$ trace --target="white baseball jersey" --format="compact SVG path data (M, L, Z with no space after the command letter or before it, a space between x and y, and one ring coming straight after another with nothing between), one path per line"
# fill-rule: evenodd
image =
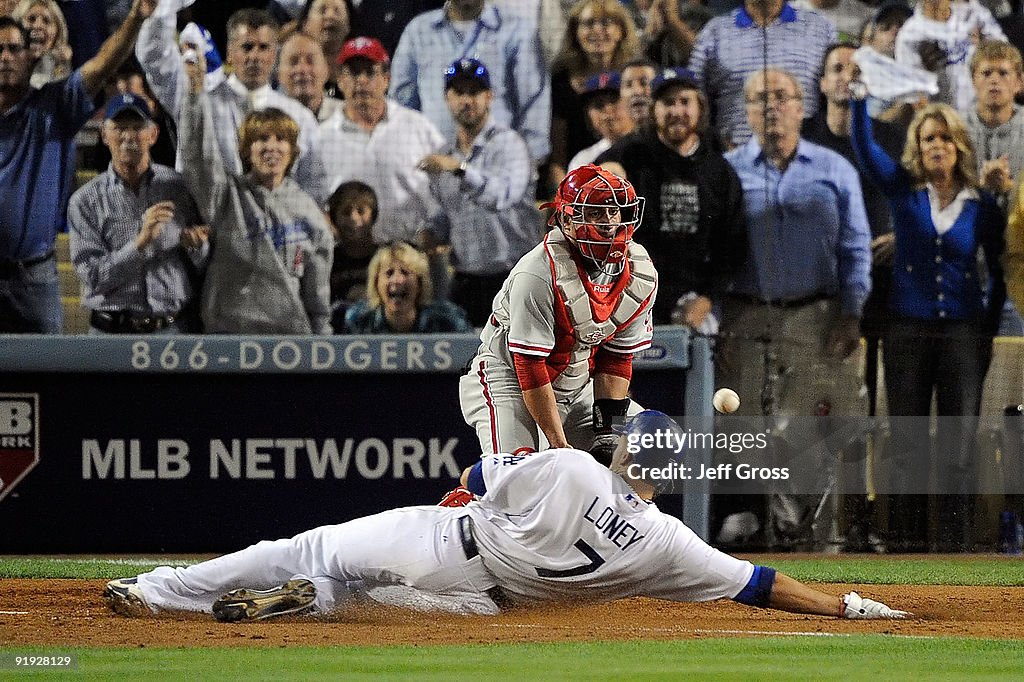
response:
M513 603L548 601L596 602L637 595L680 601L700 601L736 597L752 578L754 566L709 547L680 521L641 500L621 478L580 450L555 449L524 457L501 455L483 457L481 464L487 494L464 508L408 507L307 531L292 538L258 543L240 551L184 568L161 567L137 577L138 586L151 610L210 611L214 601L228 591L241 587L264 590L296 577L309 578L317 587L315 610L327 613L360 596L421 610L484 614L498 613L491 589L499 586ZM464 516L473 519L473 553L462 540Z
M653 503L643 501L622 478L598 463L586 452L570 449L555 449L524 456L489 455L480 460L487 491L479 501L465 508L474 520L474 533L486 568L514 601L584 600L602 601L640 595L679 601L701 601L735 597L752 577L753 565L724 554L706 544L678 519L661 513Z

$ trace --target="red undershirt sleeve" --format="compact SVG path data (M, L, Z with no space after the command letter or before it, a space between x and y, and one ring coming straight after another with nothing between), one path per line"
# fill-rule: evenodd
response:
M550 379L547 370L546 359L542 357L517 353L513 352L512 355L519 384L523 391L535 389L550 383Z
M598 374L602 373L620 377L631 381L633 354L624 354L608 351L603 348L599 348L594 359L594 374Z

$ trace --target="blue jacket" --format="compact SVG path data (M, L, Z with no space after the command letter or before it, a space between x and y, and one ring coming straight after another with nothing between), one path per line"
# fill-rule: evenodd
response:
M865 101L853 101L851 141L860 166L886 194L892 211L896 240L891 307L899 316L927 320L963 320L984 322L994 334L1006 293L1000 257L1004 249L1005 216L992 195L983 191L979 192L980 199L968 199L951 229L942 235L938 234L931 218L931 209L927 188L916 189L913 178L874 142ZM987 282L979 281L978 248L983 249L988 273Z

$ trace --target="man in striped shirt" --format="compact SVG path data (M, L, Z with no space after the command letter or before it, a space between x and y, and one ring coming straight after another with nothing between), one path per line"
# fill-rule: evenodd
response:
M179 174L171 168L150 162L150 150L157 140L158 129L144 99L127 93L111 99L100 134L112 157L109 169L85 185L70 198L69 213L71 257L82 283L82 304L91 310L90 333L171 333L198 331L185 311L194 297L194 280L205 267L209 254L208 227L201 226L196 205Z
M807 116L813 116L818 107L818 82L825 49L837 40L834 24L814 12L795 9L783 0L746 0L745 5L726 15L715 17L700 31L690 59L689 68L695 75L712 104L715 116L712 124L725 148L743 145L753 132L747 122L743 93L744 82L753 73L770 66L784 69L796 77L804 93L804 111Z

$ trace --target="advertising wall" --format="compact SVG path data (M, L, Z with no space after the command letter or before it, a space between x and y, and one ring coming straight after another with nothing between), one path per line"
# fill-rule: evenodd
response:
M456 396L460 369L476 348L476 340L469 335L424 341L422 337L336 337L329 340L186 337L175 340L168 353L166 338L8 339L0 348L0 447L0 553L151 552L218 552L399 506L436 503L479 454L475 434L463 421ZM636 363L635 400L673 414L683 412L691 347L685 333L670 332Z

